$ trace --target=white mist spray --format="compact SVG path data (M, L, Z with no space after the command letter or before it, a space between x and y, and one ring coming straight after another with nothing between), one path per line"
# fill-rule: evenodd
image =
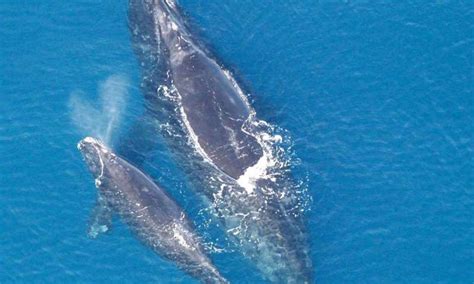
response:
M77 127L80 128L84 135L91 135L99 138L107 145L111 145L112 136L120 124L122 116L127 104L129 82L127 78L121 75L111 75L104 81L99 84L98 93L98 102L92 102L86 98L84 93L79 91L71 93L69 104L72 120Z

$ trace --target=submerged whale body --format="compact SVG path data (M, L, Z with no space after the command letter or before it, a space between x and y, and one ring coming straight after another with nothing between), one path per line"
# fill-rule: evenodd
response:
M204 283L228 283L219 273L205 253L203 247L190 222L182 210L167 194L142 172L118 156L96 139L88 137L79 142L78 147L95 179L96 185L99 190L99 201L93 226L105 231L110 220L112 213L118 213L131 228L140 240L160 255L174 262L183 270Z
M221 67L189 30L174 0L129 0L129 19L135 51L139 57L143 80L142 86L147 102L148 125L161 125L155 128L167 138L169 146L178 158L193 182L199 185L195 188L206 197L230 237L246 257L252 260L265 278L275 283L312 283L312 267L304 221L295 211L299 210L294 204L296 193L280 172L270 177L272 160L266 142L262 141L262 137L270 136L258 130L267 124L256 119L255 113L244 94L230 73ZM137 150L138 135L132 135L135 140L128 143ZM149 150L149 144L140 149L145 152ZM153 140L153 133L148 133L148 139ZM148 120L157 121L152 124Z

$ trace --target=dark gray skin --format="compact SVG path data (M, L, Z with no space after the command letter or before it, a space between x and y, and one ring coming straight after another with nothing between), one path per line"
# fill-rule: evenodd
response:
M251 131L246 130L246 124L254 122L253 111L235 80L217 62L189 31L174 0L130 0L129 18L134 46L142 68L143 90L146 100L147 117L131 136L130 142L124 143L126 147L132 148L128 157L132 159L150 150L150 141L157 140L156 134L159 130L167 140L170 148L184 168L196 189L206 197L229 236L247 258L251 260L262 273L263 277L275 283L313 283L313 272L304 220L293 212L299 209L292 200L294 187L279 180L260 179L254 189L244 188L237 180L263 157L263 149ZM179 98L167 99L159 89L164 85L175 90ZM162 130L153 125L171 125L172 134Z
M77 144L95 180L99 193L99 207L95 213L99 214L94 217L96 224L91 224L105 231L104 226L110 222L111 213L117 212L134 232L140 240L160 255L173 262L187 273L205 283L229 283L219 273L205 253L203 247L190 222L181 208L159 187L145 174L124 160L113 153L99 141L88 136Z
M242 130L244 123L250 118L251 110L242 92L220 66L205 53L193 40L180 20L180 15L173 1L169 1L168 5L162 1L149 0L137 1L131 0L131 9L141 6L148 10L152 19L143 17L134 20L149 21L150 28L159 33L160 38L155 45L160 47L160 60L165 60L161 64L170 71L168 79L170 79L180 95L180 101L182 108L182 113L186 116L188 123L188 131L192 132L195 136L206 157L211 160L214 166L236 180L251 166L257 163L263 153L261 147L255 138Z

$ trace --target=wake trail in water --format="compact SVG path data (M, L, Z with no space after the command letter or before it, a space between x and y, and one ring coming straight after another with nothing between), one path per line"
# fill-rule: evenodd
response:
M71 93L69 104L71 118L76 127L81 130L83 135L91 135L97 137L108 145L113 145L113 133L118 129L127 105L129 81L125 76L115 74L110 76L104 81L99 83L98 94L95 98L89 97L83 91L76 91Z

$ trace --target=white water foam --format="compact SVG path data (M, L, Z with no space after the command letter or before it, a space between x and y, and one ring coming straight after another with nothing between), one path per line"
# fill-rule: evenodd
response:
M263 151L263 154L256 164L247 168L244 173L237 180L238 184L244 188L248 193L252 193L255 189L257 181L263 179L275 181L272 171L286 162L279 160L280 159L275 151L279 149L275 145L282 142L283 138L279 135L272 135L271 132L272 127L266 122L262 120L256 120L254 111L248 121L252 129L248 129L245 124L242 128L242 131L254 137L260 145Z
M271 135L273 127L266 122L255 118L255 112L251 107L247 98L229 72L224 70L225 75L232 83L237 92L248 108L251 113L248 119L243 125L241 130L247 134L255 138L263 150L263 155L255 164L246 169L244 173L236 180L237 184L241 186L249 194L253 193L255 189L257 181L263 179L275 180L270 170L280 166L286 162L279 160L281 155L275 154L276 148L275 144L280 143L283 139L281 135ZM181 118L180 122L188 135L188 141L203 160L211 165L222 174L229 178L233 179L218 168L204 150L199 142L199 138L192 128L183 107L181 95L173 85L171 88L161 87L159 91L168 99L174 101L177 106L177 112Z
M238 185L249 195L254 194L257 188L257 184L269 184L258 189L265 195L271 195L286 201L291 200L291 204L294 204L295 210L304 211L309 208L311 202L307 200L307 184L303 181L296 181L294 183L283 185L280 183L276 188L280 178L284 178L285 172L297 164L297 158L295 161L291 148L291 139L286 131L256 118L256 114L249 102L250 98L242 91L230 72L219 66L250 112L249 117L240 130L255 138L263 150L263 154L255 164L247 168L241 176L237 179L232 178L218 168L204 150L199 142L199 138L193 130L189 122L183 107L181 95L173 84L169 89L161 89L165 98L173 102L176 106L175 113L180 116L179 121L183 130L185 130L189 145L193 147L197 155L216 170L215 175L206 177L206 182L210 187L214 188L214 199L218 204L222 199L223 187ZM263 180L270 181L270 183L259 183ZM214 207L219 206L214 203Z

